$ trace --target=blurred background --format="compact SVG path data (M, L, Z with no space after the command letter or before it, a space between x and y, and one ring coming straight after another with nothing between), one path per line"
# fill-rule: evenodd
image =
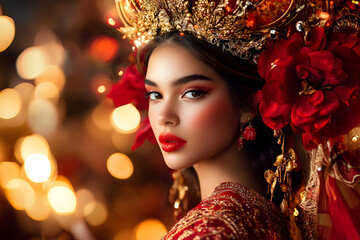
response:
M139 113L131 104L116 110L107 96L111 85L119 80L132 57L131 45L116 29L120 24L114 0L0 0L0 239L12 240L21 239L33 240L42 239L79 239L144 240L159 239L174 223L171 206L168 202L168 190L172 182L170 173L163 161L158 147L148 142L134 152L130 150L140 119L145 113Z

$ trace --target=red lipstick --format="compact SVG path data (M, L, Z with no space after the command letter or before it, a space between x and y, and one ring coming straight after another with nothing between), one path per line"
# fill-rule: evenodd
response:
M172 152L177 150L183 146L187 143L186 141L174 135L170 134L160 134L159 139L160 144L161 142L161 148L166 152Z

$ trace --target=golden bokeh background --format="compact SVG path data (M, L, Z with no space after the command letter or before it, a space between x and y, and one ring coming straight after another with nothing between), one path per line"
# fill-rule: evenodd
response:
M140 112L131 104L116 109L106 96L112 85L120 79L133 57L131 44L116 29L120 24L114 0L2 0L0 4L0 239L23 240L58 239L145 240L160 239L174 223L171 207L168 201L168 190L171 184L171 176L163 161L158 147L148 142L134 152L130 150L141 120L146 116L146 112Z

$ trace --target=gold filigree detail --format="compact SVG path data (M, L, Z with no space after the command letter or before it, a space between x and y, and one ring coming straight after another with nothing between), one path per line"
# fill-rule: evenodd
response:
M264 47L266 40L273 37L273 32L278 33L277 29L287 25L291 21L302 11L305 0L260 1L250 0L245 1L237 0L235 4L230 4L228 0L212 1L214 0L199 0L189 7L189 1L181 0L176 1L174 0L116 0L117 5L120 15L125 26L118 29L124 34L134 41L135 45L138 46L153 39L158 35L172 31L189 32L200 38L229 52L236 56L247 59L251 56L251 51L256 50L260 50ZM275 7L278 11L270 11Z

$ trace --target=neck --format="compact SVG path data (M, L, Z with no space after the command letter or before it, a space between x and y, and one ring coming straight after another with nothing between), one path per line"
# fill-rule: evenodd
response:
M248 161L238 149L236 144L232 144L226 151L222 152L215 156L209 159L200 162L194 166L199 179L201 198L203 199L211 195L215 188L224 182L234 182L246 187L251 188L260 193L263 194L262 190L259 186L257 180L259 177L252 173L252 169L249 165Z

